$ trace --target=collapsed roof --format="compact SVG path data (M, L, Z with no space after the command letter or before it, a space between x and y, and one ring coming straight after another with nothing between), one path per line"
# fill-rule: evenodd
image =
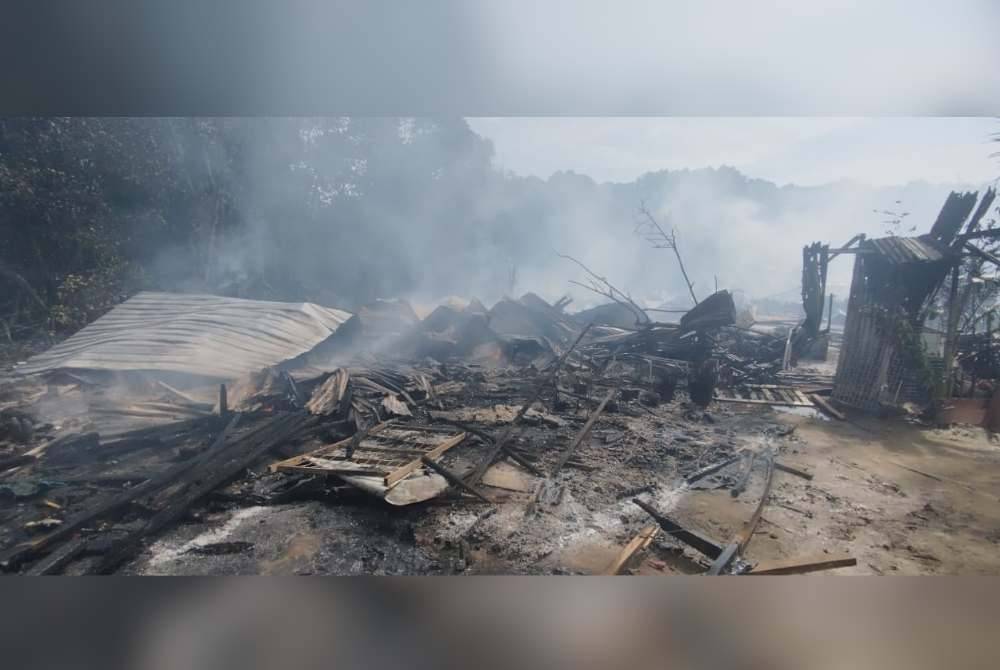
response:
M16 374L29 375L62 369L171 372L228 380L280 363L310 350L337 330L351 315L347 312L310 303L289 303L231 298L222 296L143 292L124 302L65 341L34 357L14 370Z

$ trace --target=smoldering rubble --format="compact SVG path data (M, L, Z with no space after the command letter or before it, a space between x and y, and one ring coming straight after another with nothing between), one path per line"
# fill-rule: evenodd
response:
M858 464L810 444L866 444L857 431L901 431L903 423L856 413L916 401L891 389L909 370L901 346L883 336L878 354L865 341L877 336L857 325L863 298L853 292L843 332L823 323L826 267L832 256L856 256L856 284L870 281L880 258L903 246L912 254L894 261L925 283L909 282L913 300L923 303L938 291L960 249L976 231L962 228L970 212L950 202L929 237L918 243L855 240L831 252L829 245L812 245L803 252L803 319L743 320L729 290L716 290L673 321L657 321L626 298L574 314L567 298L551 304L532 292L488 306L473 298L440 304L422 319L406 300L378 300L350 313L320 305L157 293L138 294L57 346L14 368L0 386L0 567L21 574L327 573L332 574L623 574L637 572L700 574L781 574L837 569L880 571L897 558L890 550L854 541L877 513L865 505L883 505L889 533L918 567L943 560L893 525L901 496L923 501L929 493L903 490L870 462ZM992 367L988 346L975 337L955 341L951 356L984 377ZM951 529L944 502L931 500L907 513ZM855 403L858 374L882 374L877 394ZM891 461L920 480L955 481L912 464ZM856 362L859 356L893 359L881 369ZM929 265L909 268L917 249L925 250ZM959 482L970 495L992 495L973 484ZM913 411L906 429L918 430Z

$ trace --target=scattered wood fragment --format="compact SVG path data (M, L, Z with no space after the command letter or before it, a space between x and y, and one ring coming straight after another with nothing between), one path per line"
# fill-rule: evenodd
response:
M839 410L833 406L831 402L822 396L814 393L807 395L813 404L826 414L838 420L842 421L846 420L846 416Z
M773 466L777 469L782 471L802 478L808 480L812 480L815 476L806 469L798 467L794 467L776 460Z
M314 390L305 407L313 415L327 416L340 413L346 404L349 404L348 385L350 378L349 372L344 368L338 368L318 387Z
M685 480L689 485L698 481L703 478L715 473L740 460L741 456L737 455L723 461L709 465L687 476Z
M143 538L154 534L182 518L193 505L216 489L232 480L242 471L284 441L291 439L300 431L311 425L313 419L304 417L299 413L292 413L281 416L276 416L257 429L213 453L213 457L206 460L197 471L198 479L183 487L180 493L169 498L162 509L158 512L141 528L131 533L115 544L103 558L95 570L99 574L110 574L134 555L141 545Z
M814 559L795 559L763 562L755 566L748 574L753 575L779 575L800 574L856 565L857 559L847 555L838 555L829 557L822 557Z
M383 398L381 406L389 415L393 416L412 417L412 413L406 403L400 400L393 395L387 395Z
M56 530L29 543L13 546L0 554L0 568L7 570L18 568L24 561L47 551L56 544L72 536L79 530L93 521L113 513L135 500L168 486L191 470L202 465L216 455L224 446L226 437L230 431L236 427L241 415L236 414L225 427L211 447L201 456L180 463L160 474L117 494L101 499L91 507L68 519Z
M630 540L615 559L602 574L611 576L618 575L626 565L637 553L646 549L651 544L659 530L659 526L649 525L640 530L638 534Z

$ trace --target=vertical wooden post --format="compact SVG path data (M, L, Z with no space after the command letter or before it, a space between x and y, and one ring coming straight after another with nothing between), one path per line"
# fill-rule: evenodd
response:
M224 418L228 417L229 413L227 399L227 389L225 384L220 384L219 397L219 415Z
M832 311L834 298L834 294L829 294L828 309L828 323L826 331L830 333L832 326Z
M952 367L956 346L957 330L960 308L958 294L958 287L960 267L960 263L956 262L952 270L949 291L949 305L943 359L943 373L944 377L939 384L938 400L943 401L952 395Z

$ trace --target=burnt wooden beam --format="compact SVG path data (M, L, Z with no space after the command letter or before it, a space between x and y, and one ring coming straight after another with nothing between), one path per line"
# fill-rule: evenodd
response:
M967 243L963 246L966 250L982 259L1000 267L1000 259L995 255L981 249L970 243Z
M486 503L493 504L490 500L475 488L450 471L446 468L427 456L421 456L422 463L442 476L451 484L456 486Z
M603 412L608 403L617 392L617 388L612 388L605 396L597 408L593 411L584 425L567 448L557 463L552 473L553 476L558 473L561 468L565 466L581 443L590 433L594 424Z
M740 460L741 456L737 455L717 463L709 465L687 476L685 480L688 485L696 482Z
M645 527L626 545L615 559L603 573L604 575L611 576L618 575L635 554L649 546L652 542L656 534L660 529L656 526L649 525Z
M90 522L113 513L137 499L157 491L172 483L197 466L202 465L216 455L224 446L226 436L237 424L240 418L238 413L226 426L206 453L178 464L158 476L151 478L124 491L98 501L95 505L67 520L55 531L30 542L13 546L0 554L0 568L6 570L17 569L25 560L48 551L52 546L72 536Z
M663 515L654 508L637 498L633 498L632 502L641 508L654 519L665 532L714 560L723 552L724 548L713 540L696 532L684 528L669 518Z
M748 574L753 575L777 575L800 574L843 567L849 567L857 564L857 559L850 556L843 555L839 556L825 556L820 558L803 560L797 559L763 562L754 567Z
M25 574L29 576L59 575L66 567L87 550L91 538L83 537L78 537L62 546L30 568Z
M789 473L807 480L811 480L814 478L813 474L803 469L793 467L783 463L775 461L774 465L775 469Z
M96 574L110 574L135 555L145 537L152 535L181 519L193 505L216 489L227 483L268 452L315 423L316 419L306 414L295 413L274 418L268 424L219 451L199 469L200 479L189 484L181 492L167 500L163 508L158 512L141 528L131 533L113 546L95 569Z

